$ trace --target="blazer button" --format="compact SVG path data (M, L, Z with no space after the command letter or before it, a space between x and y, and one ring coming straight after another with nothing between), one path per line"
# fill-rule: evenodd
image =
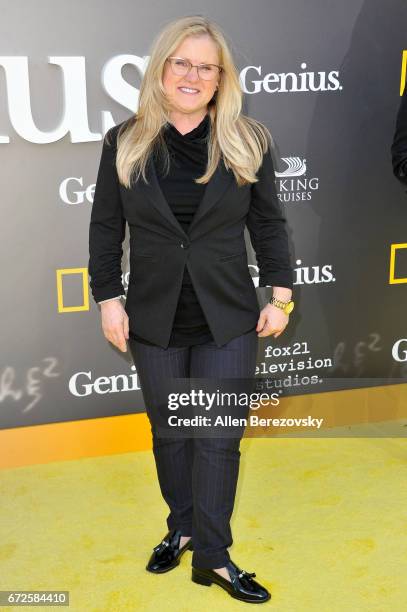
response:
M185 249L189 248L189 243L182 243L180 244L181 248Z

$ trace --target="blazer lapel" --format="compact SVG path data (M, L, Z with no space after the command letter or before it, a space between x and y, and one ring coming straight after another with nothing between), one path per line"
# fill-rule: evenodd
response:
M146 175L149 182L148 186L141 178L137 183L138 186L155 207L177 231L184 238L188 238L193 228L195 228L204 215L216 204L223 195L226 190L232 183L234 179L233 172L226 169L222 158L210 180L207 184L202 198L196 210L191 223L188 229L188 233L185 232L172 211L161 189L156 172L152 157L150 156L146 169Z

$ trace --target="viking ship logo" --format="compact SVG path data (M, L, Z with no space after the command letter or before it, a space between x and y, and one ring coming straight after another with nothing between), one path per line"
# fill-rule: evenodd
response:
M287 167L284 171L280 172L275 171L275 176L279 178L283 177L286 178L304 175L306 172L306 158L302 159L299 157L282 157L282 161L286 163Z

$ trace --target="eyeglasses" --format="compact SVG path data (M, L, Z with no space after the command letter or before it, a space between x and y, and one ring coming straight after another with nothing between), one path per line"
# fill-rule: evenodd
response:
M222 66L220 66L213 64L201 64L196 66L192 65L190 61L186 59L177 57L169 57L165 59L170 63L173 73L178 76L186 76L194 66L197 68L198 75L201 79L209 81L215 79L223 70Z

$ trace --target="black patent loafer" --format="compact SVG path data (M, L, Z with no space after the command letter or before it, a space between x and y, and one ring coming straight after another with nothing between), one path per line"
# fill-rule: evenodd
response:
M169 531L162 541L155 547L146 567L147 570L154 573L163 573L175 568L180 563L180 559L185 551L192 548L192 537L183 547L179 548L181 534L180 530L173 529Z
M209 586L213 583L217 584L229 593L229 595L239 600L251 603L262 603L267 601L271 598L271 594L266 589L252 578L257 575L254 572L250 573L240 569L231 559L225 565L229 573L231 580L230 582L212 569L207 569L192 567L192 581L202 585Z

